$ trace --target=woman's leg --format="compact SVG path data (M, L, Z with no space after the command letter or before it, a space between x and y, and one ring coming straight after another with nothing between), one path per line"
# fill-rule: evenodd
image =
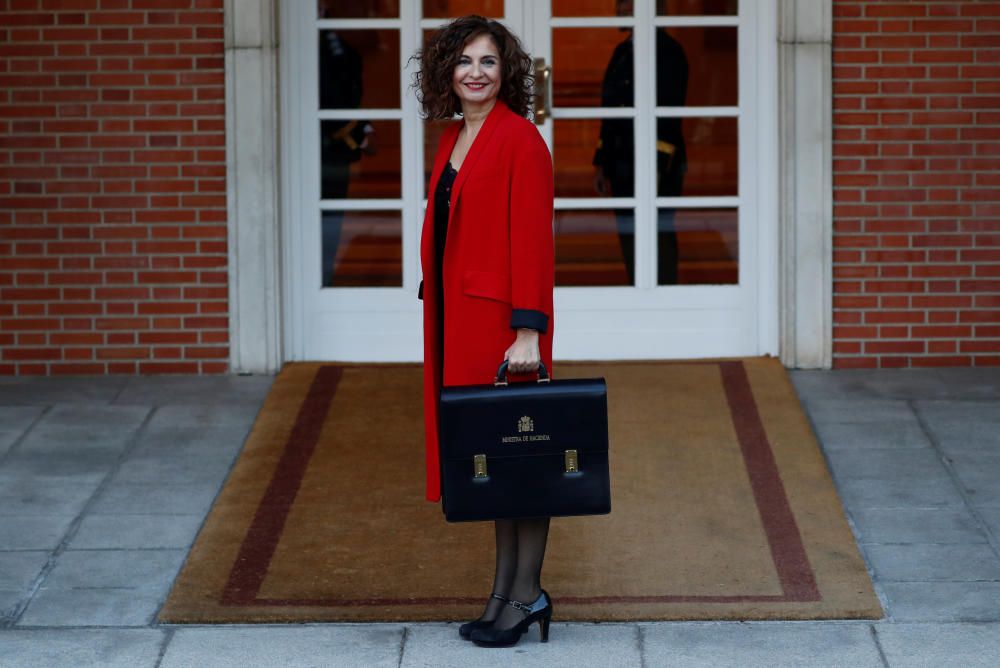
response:
M549 518L516 519L517 555L516 571L507 597L528 604L533 603L540 594L540 577L547 541ZM493 628L501 629L510 628L524 619L523 613L505 604Z
M515 576L518 560L518 549L517 528L514 520L495 520L496 549L496 561L494 582L492 591L509 598ZM494 620L505 605L502 601L490 597L487 602L484 612L480 619L486 621Z

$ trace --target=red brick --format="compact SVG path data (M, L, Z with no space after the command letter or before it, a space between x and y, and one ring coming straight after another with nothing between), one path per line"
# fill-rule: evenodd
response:
M102 330L120 330L137 331L147 329L149 325L148 318L98 318L95 322L96 328Z
M996 324L994 325L979 325L975 327L975 336L979 338L1000 338L1000 324Z
M867 79L904 79L908 80L921 79L925 78L927 74L927 68L923 66L903 65L888 65L886 66L869 66L865 68L865 75Z
M841 326L839 327L834 327L834 336L837 341L841 341L847 339L868 339L876 337L878 333L878 327L849 327Z
M923 293L925 290L925 284L919 281L893 280L878 281L874 280L865 281L864 288L864 292L869 293L880 293L884 292L905 293Z
M910 363L915 367L945 367L966 366L970 365L971 358L967 356L961 356L955 355L949 356L931 355L915 357L910 358Z
M990 324L1000 322L1000 311L984 310L975 310L971 311L961 311L959 314L959 322L982 323L986 323Z
M927 13L927 9L924 3L900 3L872 3L864 7L864 16L869 17L889 18L908 17L924 17Z
M194 374L198 373L198 364L195 362L144 362L139 364L139 374Z
M833 367L837 369L848 369L873 368L877 368L878 364L878 358L872 357L847 357L839 356L834 358L833 363Z
M133 375L137 373L137 364L134 362L108 362L108 374L114 374Z
M62 350L58 348L16 347L15 347L13 348L6 348L0 351L0 359L9 360L57 360L62 359Z
M926 35L920 34L873 34L864 36L864 47L873 51L884 49L919 49L925 47L927 43L927 39Z
M960 289L964 292L968 292L972 293L979 292L983 292L1000 293L1000 280L987 280L964 280L960 282Z
M973 269L968 265L942 265L928 264L913 267L913 277L918 278L943 277L968 277L972 275Z
M145 315L181 314L188 315L197 313L198 308L196 303L188 302L180 302L159 301L139 304L139 313Z
M184 348L184 357L187 359L224 359L228 358L228 349L225 347L197 347L192 346Z
M55 363L51 365L51 373L54 375L97 375L102 374L106 371L104 364L98 363L82 364L84 363Z
M102 360L117 359L115 360L128 359L149 359L151 350L147 347L111 347L109 348L99 348L96 350L97 358Z
M865 341L863 349L866 354L893 354L897 353L920 354L925 353L925 343L922 341L899 340L901 341Z
M217 317L188 317L183 319L185 328L193 328L197 329L202 328L228 329L228 319Z
M943 338L954 339L972 336L972 328L968 326L914 326L911 333L914 338Z
M1000 339L992 340L983 339L985 340L967 340L959 342L959 348L961 352L968 353L996 353L1000 352Z
M204 344L229 344L229 334L225 331L203 331L199 333L200 342Z
M883 95L875 97L869 97L865 99L864 108L871 110L925 110L928 106L928 102L926 98L905 96L893 97Z
M902 323L921 323L925 322L925 316L923 312L917 311L890 311L881 310L877 311L869 311L864 314L864 322L871 324Z
M833 315L835 323L852 323L856 324L861 322L861 312L838 310L844 308L873 308L877 306L877 298L857 298L852 296L834 295L833 299L834 311Z
M953 293L957 291L958 281L950 280L931 280L927 282L927 291L934 293Z

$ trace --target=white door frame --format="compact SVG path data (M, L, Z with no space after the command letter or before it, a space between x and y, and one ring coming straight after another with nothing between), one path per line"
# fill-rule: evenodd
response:
M832 281L833 233L832 92L832 0L778 0L778 57L779 164L779 204L778 268L780 272L780 357L785 366L795 368L830 368L832 363L833 321Z
M231 371L274 373L285 360L300 359L301 335L296 326L296 311L301 312L301 295L291 288L296 272L290 250L295 210L303 201L290 172L292 146L301 139L301 128L290 122L288 97L280 99L276 78L287 84L296 76L294 48L279 55L281 43L296 43L287 23L278 28L279 0L239 0L225 0L228 214L229 218ZM783 362L790 367L829 367L832 335L831 291L832 223L830 44L832 0L777 0L776 12L760 11L759 21L775 39L761 46L763 72L780 72L773 97L782 131L772 146L780 158L773 163L779 176L779 196L771 207L772 216L781 222L771 238L760 236L760 246L769 246L770 264L761 262L780 277L779 318L759 318L758 335L761 341L774 337L768 330L780 328L780 351ZM280 170L280 198L265 196L277 188ZM757 208L763 216L768 211L766 201Z

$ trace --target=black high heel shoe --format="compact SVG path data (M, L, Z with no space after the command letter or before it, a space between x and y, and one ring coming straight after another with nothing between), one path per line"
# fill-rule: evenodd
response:
M463 624L459 627L459 633L461 638L468 640L471 634L474 630L486 629L491 627L495 623L495 619L486 621L481 619ZM504 603L509 603L509 599L493 591L489 597L502 601Z
M526 615L522 621L508 629L498 629L493 626L476 630L471 633L470 639L479 646L494 647L503 647L515 645L535 621L539 622L541 642L547 642L550 623L553 611L552 600L544 589L534 603L527 604L511 599L506 603Z

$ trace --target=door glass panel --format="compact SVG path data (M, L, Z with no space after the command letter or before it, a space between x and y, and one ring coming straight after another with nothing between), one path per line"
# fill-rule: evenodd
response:
M633 0L552 0L552 15L557 17L566 16L605 16L626 15L631 16L633 12Z
M673 131L666 129L680 121L682 126L683 143L674 147L673 155L664 155L663 151L658 150L658 192L660 196L738 196L738 119L734 117L693 117L680 119L658 119L659 135L663 137L673 137ZM658 148L663 148L661 139L657 141Z
M363 198L399 198L401 194L401 149L400 122L393 120L359 120L320 120L321 152L321 195L322 199Z
M735 106L738 102L737 27L683 27L657 30L656 46L657 106Z
M325 109L375 108L398 108L400 104L400 58L399 31L394 29L336 30L319 30L319 68L320 108Z
M714 209L684 209L660 208L658 214L659 237L658 246L659 285L678 284L738 284L738 210L734 208Z
M631 30L614 27L589 28L558 28L552 30L552 86L553 104L557 107L596 107L601 106L630 107L633 103L633 60L631 44Z
M363 18L397 18L399 14L399 0L318 0L318 19Z
M556 210L555 215L555 282L557 286L625 286L633 284L634 264L634 213L632 209L612 210Z
M667 15L738 15L738 0L656 0L657 14L662 16Z
M504 0L423 0L423 16L427 18L449 18L458 17L470 14L476 14L493 18L500 18L504 16Z
M402 286L402 227L400 211L342 210L321 211L322 245L322 287Z
M631 197L634 193L634 166L633 119L562 119L554 121L553 136L554 147L553 156L555 179L555 196L560 197Z
M631 16L634 12L634 0L552 0L552 15L557 17L568 16ZM675 15L737 15L738 0L656 0L657 16Z

